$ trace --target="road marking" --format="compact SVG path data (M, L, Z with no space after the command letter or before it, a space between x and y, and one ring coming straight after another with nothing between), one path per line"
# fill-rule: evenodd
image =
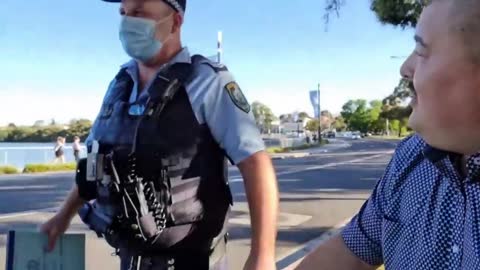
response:
M316 249L322 244L330 239L334 236L338 234L342 229L352 218L349 218L337 224L336 226L322 234L318 237L311 240L307 242L289 254L288 254L277 260L277 269L284 270L292 270L299 265L303 258L305 257Z
M330 163L322 165L308 167L300 169L280 172L275 175L279 176L291 174L300 172L316 170L320 169L333 167L341 165L350 164L357 162L361 162L381 157L387 154L392 154L394 150L390 151L386 151L372 156L355 159L339 162ZM45 208L41 209L25 211L0 215L0 220L36 214L40 212L48 212L58 208ZM236 177L228 180L233 183L238 182L242 182L244 178Z
M13 213L5 214L0 215L0 220L15 218L31 215L38 214L42 212L48 212L57 211L58 207L51 207L49 208L37 209L33 210L18 212Z
M390 151L366 151L364 152L358 151L354 152L348 152L336 153L318 154L312 154L312 156L330 157L341 156L352 156L365 155L369 155L382 154Z
M312 216L306 215L292 214L290 213L280 212L278 216L278 219L277 226L285 228L297 226L306 222L312 218ZM250 226L250 216L248 212L239 215L231 218L229 219L229 223L239 225Z
M322 165L312 166L300 169L292 170L288 170L276 173L276 176L279 176L291 174L300 172L316 170L325 168L329 168L341 165L351 164L355 164L361 162L377 158L384 156L388 154L393 154L393 150L391 151L380 152L380 154L378 154L371 156L360 158L345 161L330 163ZM229 182L232 183L242 182L243 180L244 179L240 176L236 176L238 177L233 177L229 179Z
M0 191L27 191L36 190L49 189L57 187L56 185L19 185L17 186L6 186L0 187Z

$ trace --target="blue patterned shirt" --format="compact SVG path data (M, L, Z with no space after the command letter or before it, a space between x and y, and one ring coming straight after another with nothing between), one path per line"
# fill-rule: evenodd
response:
M417 134L406 139L399 144L383 176L377 184L371 196L341 233L348 248L362 260L373 265L385 264L387 270L414 269L480 269L480 155L474 155L467 160L468 175L463 176L460 172L460 155L436 149L426 144Z

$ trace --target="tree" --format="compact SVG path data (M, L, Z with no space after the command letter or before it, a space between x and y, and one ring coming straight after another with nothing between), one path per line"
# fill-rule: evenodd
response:
M305 112L300 112L298 115L298 119L303 120L306 118L309 118L309 115Z
M376 15L379 21L384 24L389 24L402 27L403 28L410 27L414 27L417 25L422 9L428 1L422 0L371 0L370 8ZM326 23L328 23L330 13L336 13L338 17L340 8L345 4L345 0L326 0L325 14L324 16Z
M427 1L409 0L373 0L371 3L371 9L376 15L380 22L384 24L388 24L397 25L403 28L410 27L415 27L417 23L424 5L422 3Z
M269 108L265 105L257 101L256 101L252 103L252 111L257 124L263 133L265 131L269 133L272 127L272 122L276 120L277 119L275 115L273 113L270 108Z
M328 110L323 110L325 111L321 111L321 126L322 130L332 129L331 128L331 127L334 121L334 117L333 116Z
M9 131L7 130L1 129L0 132L0 142L5 141L9 134Z
M332 123L333 128L337 131L345 131L347 127L347 126L343 117L341 116L339 116L335 118L333 124Z
M8 128L16 128L16 125L13 123L9 123L8 126Z
M313 119L309 121L308 121L306 125L305 129L312 132L318 132L319 124L319 123L318 119Z
M39 120L35 121L33 126L36 127L40 127L45 125L45 121L43 120Z
M382 109L384 106L381 100L374 100L368 103L367 107L367 100L358 99L356 100L349 100L342 108L341 114L343 123L339 122L337 125L336 129L339 130L345 129L339 124L347 125L349 130L360 131L365 133L369 131L376 131L382 127L381 119Z
M350 130L357 130L363 132L367 132L368 130L369 122L370 118L369 117L369 113L367 107L367 101L362 99L355 100L349 100L342 108L341 116L343 117L347 125Z
M403 135L407 128L408 119L412 111L412 109L409 105L405 105L413 90L413 83L410 81L404 79L400 79L398 86L394 90L392 94L385 98L383 101L382 113L379 115L383 118L388 119L392 121L395 120L399 121L394 123L399 126L397 127L394 125L390 125L390 127L394 132L398 133L399 137Z

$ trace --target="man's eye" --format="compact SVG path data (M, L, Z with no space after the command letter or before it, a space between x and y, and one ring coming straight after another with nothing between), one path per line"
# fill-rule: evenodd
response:
M424 55L420 52L416 50L414 50L415 55L419 56L420 57L424 57Z

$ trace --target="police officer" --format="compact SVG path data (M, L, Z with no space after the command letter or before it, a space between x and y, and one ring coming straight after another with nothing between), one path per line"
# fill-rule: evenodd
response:
M121 269L226 269L226 226L232 198L228 184L228 160L238 166L243 178L251 216L252 231L251 250L244 269L275 269L274 249L275 245L278 196L275 174L269 157L264 150L264 145L254 121L250 106L240 88L225 66L211 61L200 55L191 56L187 48L182 46L180 35L186 7L186 0L103 0L109 2L121 2L120 40L125 52L133 59L122 66L110 84L86 143L89 157L78 162L75 184L58 213L40 227L49 237L48 249L53 249L58 236L66 231L73 217L78 213L86 224L113 247L121 260Z

